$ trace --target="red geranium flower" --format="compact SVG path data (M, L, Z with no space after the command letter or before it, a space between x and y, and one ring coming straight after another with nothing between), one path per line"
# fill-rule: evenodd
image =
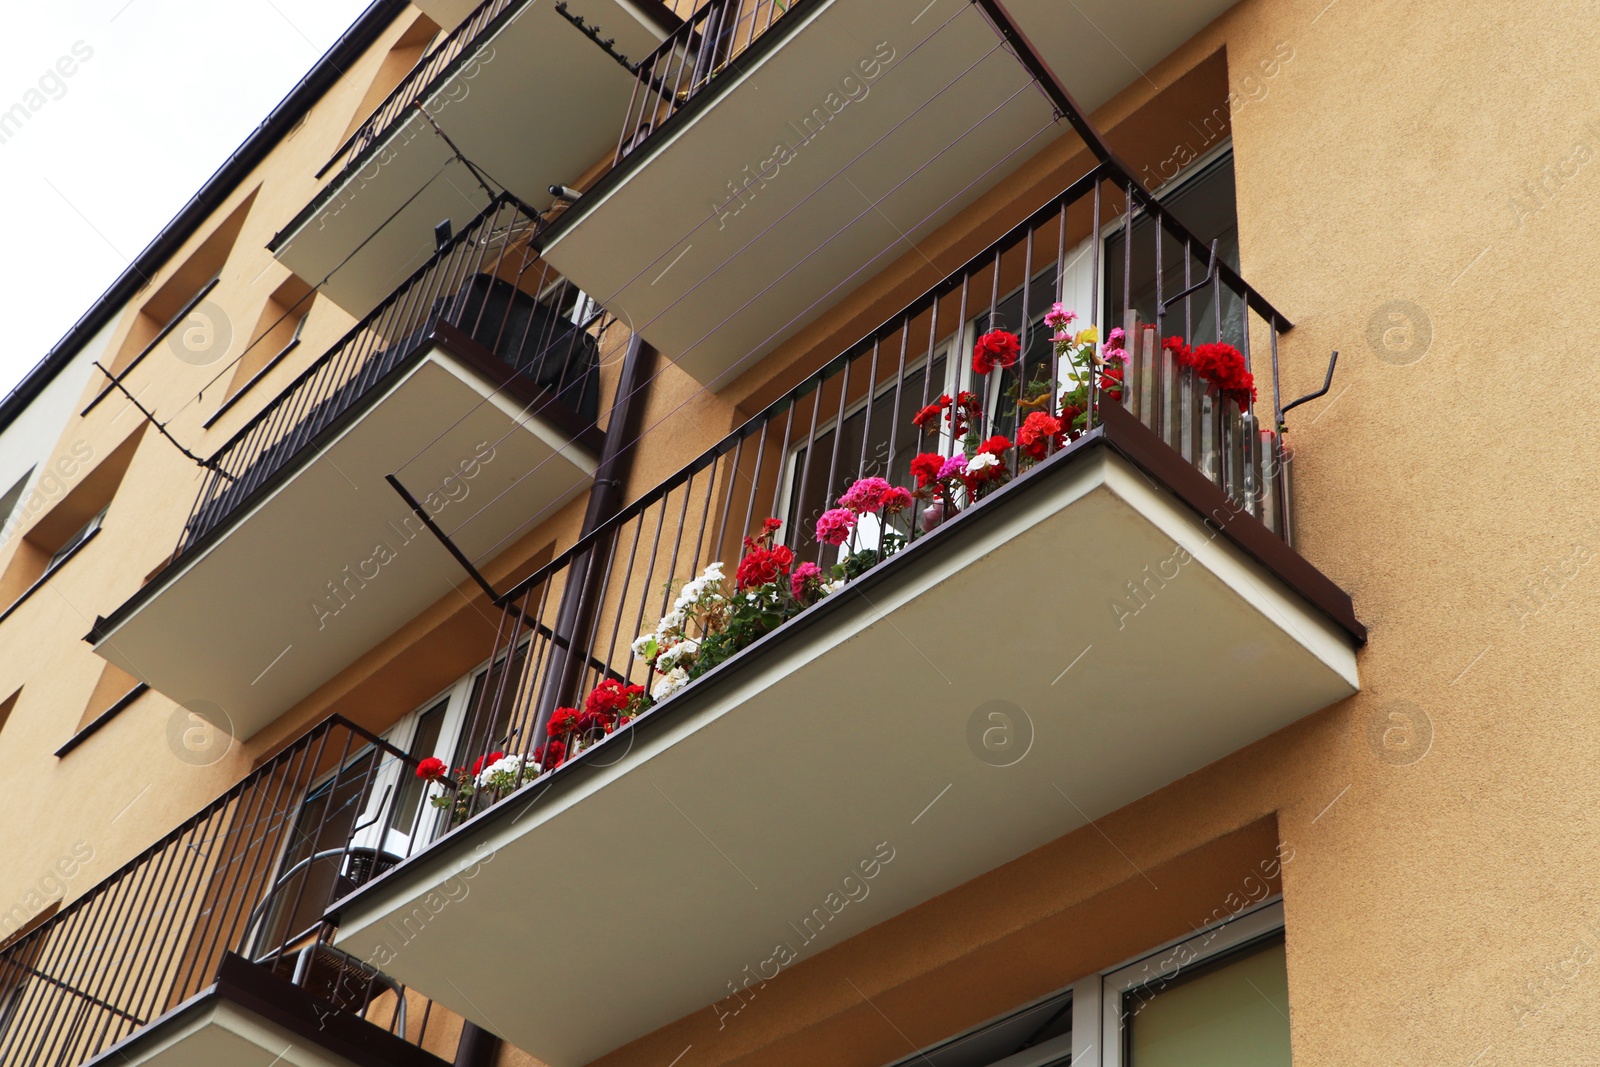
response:
M547 727L547 736L556 737L577 729L579 725L580 714L575 708L565 707L559 707L553 713Z
M922 453L913 458L910 465L910 471L917 481L919 489L925 488L936 480L938 472L945 461L943 457L935 453Z
M503 758L505 754L501 751L495 751L486 756L479 757L472 767L472 774L475 776L480 774L484 766L491 765Z
M1234 400L1242 409L1255 399L1253 375L1246 369L1242 354L1234 346L1224 343L1210 343L1199 346L1193 350L1192 357L1197 373L1223 396Z
M763 533L767 535L775 534L779 530L783 524L782 520L773 517L769 517L763 521Z
M1003 435L994 435L980 445L978 452L991 454L999 458L1003 458L1005 452L1013 446L1011 440Z
M781 545L771 549L755 548L740 561L736 573L739 591L775 582L788 573L793 563L794 557L792 550Z
M1012 366L1017 360L1020 354L1020 340L1016 335L1004 330L992 330L979 337L975 345L973 368L975 373L986 376L996 365L1004 368Z
M564 762L566 751L564 743L558 740L550 740L546 744L536 747L532 755L534 762L538 763L542 770L547 772L558 767Z
M448 769L445 762L435 757L430 757L423 760L418 764L415 773L418 778L428 781L438 781L445 777Z
M1063 421L1044 412L1033 412L1028 415L1018 433L1017 444L1020 450L1037 460L1045 458L1052 445L1058 448L1063 444Z
M949 404L949 396L941 397L941 402L928 405L920 410L913 418L913 424L920 429L927 429L930 423L936 423L945 409Z

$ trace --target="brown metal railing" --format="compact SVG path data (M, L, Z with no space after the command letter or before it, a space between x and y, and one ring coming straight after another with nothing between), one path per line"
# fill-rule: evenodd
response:
M709 0L697 9L649 55L635 65L637 80L619 140L616 159L628 155L707 86L727 72L734 61L794 7L803 6L806 0Z
M579 424L593 425L599 408L598 334L607 320L602 310L546 264L529 244L539 220L512 198L503 193L386 299L261 410L210 458L206 477L177 547L181 553L224 523L249 498L288 466L299 463L322 435L391 375L427 352L430 333L442 322L459 328L489 352L537 384Z
M227 953L235 953L322 998L329 1010L349 1013L420 1046L427 1037L431 1001L388 980L379 970L333 952L321 917L328 904L400 860L385 844L427 816L420 804L405 827L393 825L408 815L403 784L414 781L414 758L337 716L323 722L46 922L0 950L0 1067L71 1067L91 1059L211 985Z

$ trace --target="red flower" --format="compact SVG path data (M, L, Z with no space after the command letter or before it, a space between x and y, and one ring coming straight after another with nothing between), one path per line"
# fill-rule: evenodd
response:
M550 740L546 744L536 747L532 755L534 762L538 763L542 770L547 772L561 766L566 756L566 751L564 743L558 740Z
M1018 433L1017 444L1020 450L1037 460L1045 458L1052 445L1058 448L1062 445L1064 436L1062 420L1043 412L1033 412L1028 415Z
M435 757L429 757L420 762L415 771L416 777L428 781L437 781L444 778L448 769L445 762Z
M779 581L782 576L788 573L795 557L790 548L781 545L771 549L755 548L741 560L736 571L736 577L739 591Z
M479 757L472 767L472 774L476 776L481 773L482 769L487 765L491 765L503 758L505 754L500 751L496 751L488 755Z
M579 728L580 713L576 709L568 707L559 707L554 712L547 726L547 736L556 737Z
M1005 452L1013 446L1011 440L1003 435L994 435L980 445L978 452L991 454L999 458L1003 458Z
M1192 356L1197 373L1223 396L1234 400L1242 409L1255 399L1253 375L1246 369L1242 354L1234 346L1224 343L1212 343L1199 346L1193 350Z
M1185 342L1179 337L1173 336L1165 339L1162 343L1163 350L1171 352L1176 362L1182 366L1193 366L1192 352Z
M1120 402L1123 396L1124 368L1120 366L1114 366L1103 372L1098 382L1099 386L1109 400Z
M922 453L913 458L910 465L910 471L916 479L919 489L925 488L937 479L937 475L944 462L944 457L934 453Z
M782 520L770 517L763 521L763 534L768 535L774 534L779 530L783 524Z
M996 365L1005 368L1012 366L1017 360L1020 354L1020 340L1016 335L1004 330L992 330L979 337L975 345L973 368L975 373L986 376Z
M941 397L941 402L928 405L920 410L913 418L913 424L920 429L927 429L930 423L936 423L945 409L949 404L949 397Z

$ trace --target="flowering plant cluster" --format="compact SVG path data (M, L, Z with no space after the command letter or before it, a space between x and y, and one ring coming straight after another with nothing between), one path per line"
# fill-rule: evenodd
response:
M1198 377L1207 384L1209 392L1234 401L1241 409L1248 407L1256 398L1254 379L1238 349L1226 343L1208 343L1191 348L1180 337L1167 337L1162 344L1163 349L1172 353L1174 359L1179 365L1192 368Z
M441 783L447 779L453 780L454 787L430 798L431 806L451 811L454 821L459 821L472 813L476 797L482 794L503 795L538 777L543 770L537 749L532 757L495 751L479 757L470 767L459 767L452 772L443 760L433 757L422 760L415 769L415 776L427 783Z

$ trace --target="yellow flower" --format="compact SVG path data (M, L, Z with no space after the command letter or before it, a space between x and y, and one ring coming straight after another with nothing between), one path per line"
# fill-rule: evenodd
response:
M1098 333L1096 327L1090 326L1078 332L1073 340L1076 345L1092 344L1098 342Z

